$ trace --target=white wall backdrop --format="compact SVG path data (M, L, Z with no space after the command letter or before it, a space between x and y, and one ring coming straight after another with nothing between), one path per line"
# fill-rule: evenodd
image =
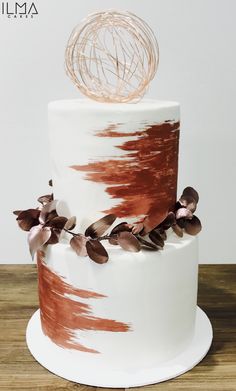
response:
M64 49L69 35L73 27L89 13L100 9L113 8L130 10L145 19L156 33L160 48L160 63L158 73L149 90L148 96L160 99L175 100L180 101L182 118L179 175L179 193L187 184L198 188L200 195L200 202L197 215L201 218L204 227L200 237L200 263L229 263L236 261L234 232L235 226L235 159L236 138L235 134L236 90L236 55L235 48L236 26L235 20L236 4L235 0L144 0L90 0L84 1L34 0L40 14L33 19L10 19L0 14L0 46L1 50L0 71L0 106L1 138L0 149L1 211L0 218L1 242L0 263L31 263L26 241L26 233L18 229L12 210L33 207L38 196L49 191L47 184L50 174L49 152L47 134L47 101L64 98L74 98L80 95L64 72Z

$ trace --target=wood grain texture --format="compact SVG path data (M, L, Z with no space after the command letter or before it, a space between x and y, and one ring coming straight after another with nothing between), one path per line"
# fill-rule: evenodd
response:
M52 374L37 363L28 351L25 340L25 331L28 320L38 307L37 284L37 271L35 265L0 265L0 363L0 391L26 391L30 390L39 391L67 390L94 391L95 387L80 385L62 379ZM199 289L198 302L200 306L208 315L212 323L214 331L214 341L209 353L200 364L191 371L175 379L166 382L141 388L147 391L177 390L190 391L194 390L211 391L236 391L236 265L227 265L199 265Z

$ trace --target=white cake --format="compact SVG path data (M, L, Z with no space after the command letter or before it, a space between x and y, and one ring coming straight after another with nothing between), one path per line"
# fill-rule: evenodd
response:
M49 125L52 171L53 194L38 197L41 206L31 209L15 211L19 227L28 233L28 243L32 258L35 253L38 267L39 308L29 321L26 338L28 347L35 358L50 371L69 380L89 385L120 388L145 385L169 379L189 370L203 358L208 350L212 339L212 328L204 312L197 307L198 263L198 239L196 235L201 231L201 224L195 213L199 198L198 193L191 187L186 187L181 196L177 198L178 155L179 137L179 103L147 100L134 104L116 104L96 103L85 100L52 101L49 105Z
M194 334L197 295L198 255L197 239L187 234L179 239L170 228L164 249L156 252L144 249L137 253L132 253L108 243L103 244L110 256L108 262L102 265L96 263L88 257L79 256L71 249L67 234L60 243L47 247L46 252L38 251L39 289L42 328L45 335L55 344L86 360L96 360L101 366L122 369L139 369L157 365L176 356L186 348ZM57 214L77 217L77 232L83 232L89 224L108 213L115 213L118 219L111 228L119 222L143 221L154 228L176 201L179 128L179 107L177 103L146 100L137 104L103 104L82 100L69 100L49 103L49 117L54 197L59 200ZM128 175L116 175L124 167Z
M45 334L60 346L73 352L74 358L91 361L106 368L112 367L118 370L139 370L157 365L173 358L184 350L190 342L194 332L196 311L198 270L197 254L198 250L197 238L186 235L180 240L172 233L165 245L165 249L157 253L143 250L138 253L126 252L116 246L107 246L109 253L109 260L106 264L100 265L91 260L80 257L66 244L61 243L53 246L48 246L46 258L38 257L39 269L39 278L42 326ZM61 286L64 280L71 287L69 291L65 290L65 298L61 297ZM64 279L48 279L49 272L55 273ZM43 259L47 265L40 266ZM81 304L86 306L81 313ZM101 296L93 297L92 292ZM76 287L81 290L76 293ZM92 293L86 295L84 291ZM74 309L68 313L69 308Z
M156 73L159 60L159 47L153 31L141 18L129 12L106 10L91 14L73 29L66 48L65 65L67 74L78 88L88 99L61 100L49 103L48 112L52 180L48 184L53 187L52 193L37 198L40 205L34 208L14 211L19 227L28 233L28 243L32 258L37 260L38 272L39 308L29 320L26 335L27 345L37 361L50 371L68 380L97 387L124 388L156 383L175 377L192 368L204 357L211 343L212 331L208 317L197 306L198 264L198 235L202 225L195 213L199 199L197 191L189 186L177 195L180 110L177 102L142 99Z
M70 216L75 215L77 219L77 227L82 229L92 222L108 213L115 213L117 217L127 221L132 221L144 216L152 214L156 223L176 201L178 157L179 123L179 104L175 102L163 102L152 100L143 100L137 104L110 104L99 103L84 99L56 101L49 104L49 127L52 167L53 190L55 198L59 200L58 210L61 214Z

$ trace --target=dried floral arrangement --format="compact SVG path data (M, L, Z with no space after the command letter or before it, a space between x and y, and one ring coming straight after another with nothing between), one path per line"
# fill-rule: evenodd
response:
M178 237L182 237L184 232L194 236L199 233L201 229L201 223L197 216L194 215L199 199L198 192L191 187L186 187L178 200L162 222L149 232L145 228L145 220L130 224L126 222L122 222L117 225L108 233L107 232L116 219L115 214L109 214L100 219L89 226L84 233L78 233L73 231L76 226L76 219L74 216L69 219L63 216L59 216L56 210L57 200L54 200L53 194L41 196L38 199L40 206L34 209L20 210L12 212L17 216L16 220L20 228L25 231L29 231L28 238L29 249L32 257L33 258L36 251L45 246L55 244L59 242L63 231L71 235L70 245L75 252L80 256L87 256L96 263L102 264L107 262L109 257L107 251L101 242L106 240L113 245L120 245L120 247L127 251L137 252L144 248L155 251L163 249L167 236L166 231L171 227ZM49 185L52 185L52 181L49 181Z

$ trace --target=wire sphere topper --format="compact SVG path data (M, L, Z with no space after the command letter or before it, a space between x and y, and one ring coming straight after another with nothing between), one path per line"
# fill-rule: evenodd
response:
M79 25L74 28L69 39L65 54L65 63L67 74L83 94L90 98L100 102L123 103L135 100L137 101L143 96L147 89L156 72L159 60L159 50L156 38L150 27L140 18L129 12L122 12L111 10L91 14Z

